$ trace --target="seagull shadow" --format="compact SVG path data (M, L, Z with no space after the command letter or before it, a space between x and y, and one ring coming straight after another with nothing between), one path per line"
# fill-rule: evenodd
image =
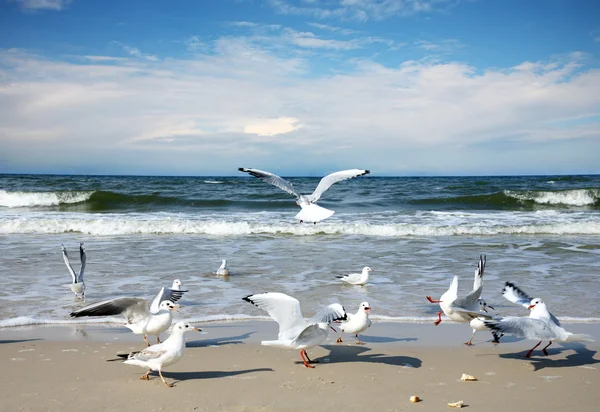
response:
M502 358L507 359L512 359L529 360L535 371L547 368L555 368L574 367L585 366L600 363L600 359L593 358L598 352L586 348L584 344L571 342L569 343L559 343L561 348L548 348L549 357L545 357L541 350L532 352L532 358L526 359L523 353L512 353L498 355ZM572 350L575 352L568 355L563 359L552 359L552 355L558 355L567 350Z
M379 363L390 365L418 368L422 367L422 361L417 358L406 356L398 356L379 353L365 353L371 351L371 348L360 346L351 346L323 345L322 347L330 351L330 355L316 359L321 363L325 363L325 358L329 358L326 363L345 363L356 362ZM335 351L335 355L331 356L332 351Z
M208 371L186 372L163 372L163 376L174 379L175 383L190 380L199 380L210 379L227 378L250 373L261 372L273 372L273 368L254 368L256 369L251 369L232 371ZM155 371L152 375L158 375Z
M216 346L220 346L238 344L242 344L244 340L249 338L252 334L256 333L254 331L235 336L203 340L187 341L186 343L186 347L199 347Z
M405 342L417 341L419 338L396 338L383 336L361 335L360 336L361 341L368 343L385 343L400 342L407 341ZM349 343L357 341L353 336L346 338L345 342Z
M5 340L0 340L0 344L21 343L25 342L38 341L42 340L43 339L36 338L32 338L30 339L23 339Z

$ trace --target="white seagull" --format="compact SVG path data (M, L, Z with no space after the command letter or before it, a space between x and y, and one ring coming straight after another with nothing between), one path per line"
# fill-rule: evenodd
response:
M505 298L511 302L522 306L528 309L533 299L518 287L512 283L507 281L505 284L502 294ZM548 319L558 326L562 326L560 322L553 314L548 311L549 318ZM535 312L538 313L543 313L541 312Z
M184 334L189 331L201 331L201 329L192 326L185 322L177 322L174 326L170 336L164 342L150 346L139 352L132 352L128 354L119 354L120 357L127 358L124 363L138 366L149 369L140 379L145 380L150 380L149 375L152 370L158 371L161 379L165 386L170 387L175 386L166 382L162 374L162 368L176 363L183 357L185 346Z
M341 329L340 334L337 340L337 344L342 342L342 336L344 332L351 334L355 334L357 340L357 344L362 345L364 344L357 335L363 332L373 324L369 318L369 315L371 308L368 302L362 302L356 314L347 314L348 320L341 323L340 328Z
M227 267L227 261L224 259L223 259L220 267L217 269L216 274L219 276L229 276L230 273L228 268Z
M528 309L531 310L529 317L505 317L499 320L486 320L485 325L489 328L498 332L511 334L528 339L540 341L533 348L529 350L525 356L526 358L530 357L534 349L538 347L544 340L550 341L542 350L544 355L548 356L547 348L555 341L562 342L574 342L578 341L589 342L595 341L590 335L584 334L574 334L566 330L551 320L551 315L543 301L538 298L534 298L529 304Z
M63 259L72 277L72 283L73 284L69 285L71 289L75 294L77 298L84 299L85 295L85 285L83 277L86 265L86 254L85 249L82 242L80 244L80 258L81 264L80 269L78 275L74 270L69 261L67 251L64 245L61 245L62 249Z
M364 285L368 282L369 276L369 272L374 270L369 267L364 267L361 273L354 273L346 275L339 275L335 277L338 278L347 283L354 285Z
M247 173L279 188L297 197L296 203L303 209L294 217L302 223L303 221L316 223L333 215L334 211L318 206L316 203L324 192L332 185L340 181L364 175L369 174L369 170L354 169L339 171L328 175L322 178L313 193L309 195L301 195L297 193L292 183L272 173L257 169L247 168L240 168L237 170Z
M147 339L147 335L156 335L158 344L160 341L160 334L168 329L172 322L172 311L178 311L174 303L178 301L187 290L181 290L182 283L177 278L173 283L173 288L162 288L149 306L147 299L132 297L122 297L91 304L72 312L70 317L97 316L106 316L123 315L128 322L124 325L131 330L135 334L142 334L145 341L149 347L150 344Z
M437 326L441 321L441 314L444 313L447 317L456 322L464 323L469 322L475 318L481 317L492 320L491 316L483 314L480 310L481 309L480 298L483 286L482 279L485 269L486 257L481 254L478 265L475 273L473 291L464 298L458 298L458 277L454 276L451 284L449 290L442 295L439 300L433 300L430 295L425 297L432 303L439 303L441 310L438 314L438 319L433 323Z
M292 297L282 293L272 292L245 296L243 300L253 304L267 312L279 325L278 340L262 341L260 345L296 349L300 349L300 355L305 367L314 368L310 363L317 363L309 358L306 349L319 345L327 338L331 322L348 319L343 307L338 303L331 304L320 311L307 321L303 318L299 301Z

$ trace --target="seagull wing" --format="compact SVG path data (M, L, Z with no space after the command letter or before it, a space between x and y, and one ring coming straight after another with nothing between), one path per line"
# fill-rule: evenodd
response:
M75 284L77 283L77 276L70 263L69 260L66 248L62 245L61 244L62 249L63 259L72 277L72 283Z
M524 306L524 307L528 308L533 298L528 295L518 287L512 283L507 281L501 294L508 300L513 303Z
M500 320L488 320L484 321L485 325L492 330L534 340L552 340L556 338L556 333L548 322L540 319L525 317L505 317Z
M159 348L153 348L152 346L129 356L128 359L133 359L144 362L151 360L157 359L164 355L168 351L164 350L156 350ZM158 346L157 344L153 346Z
M322 178L314 191L311 195L307 196L310 202L314 202L318 201L323 193L332 185L340 181L364 175L371 173L369 170L351 169L336 172L328 175Z
M324 323L328 324L335 321L345 320L349 319L344 308L341 304L337 303L329 305L315 314L309 321L309 324Z
M299 333L308 326L302 315L300 304L298 300L285 294L276 292L268 292L268 293L249 295L242 299L268 312L272 319L276 321L279 325L279 340L286 339L295 339Z
M478 266L475 272L473 291L477 290L478 288L482 286L482 276L483 278L486 262L486 256L484 255L480 255Z
M452 304L452 308L458 308L469 311L473 310L479 313L478 309L476 309L477 306L477 302L481 295L482 289L483 286L479 286L477 290L471 292L470 294L463 298L459 298L455 300Z
M129 323L134 323L148 316L148 303L146 299L129 297L123 297L95 303L86 306L71 313L70 317L95 316L106 316L123 315L127 319Z
M176 303L183 295L188 290L176 290L169 288L163 287L156 296L153 300L150 307L150 313L155 314L159 313L159 307L162 302L168 300L172 302L172 303Z
M239 171L245 172L265 182L275 186L299 198L300 196L296 191L291 182L288 181L276 175L269 172L263 171L258 169L244 168L238 168Z
M85 249L82 242L81 244L80 242L80 255L81 265L79 273L77 278L78 282L83 282L84 270L85 272L87 258Z

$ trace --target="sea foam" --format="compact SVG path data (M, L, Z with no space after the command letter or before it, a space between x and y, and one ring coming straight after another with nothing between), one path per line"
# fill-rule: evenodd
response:
M88 200L93 195L94 191L79 191L45 192L24 192L20 191L12 192L4 190L0 190L0 207L16 208L21 207L32 207L53 206L61 204L70 204L84 202Z

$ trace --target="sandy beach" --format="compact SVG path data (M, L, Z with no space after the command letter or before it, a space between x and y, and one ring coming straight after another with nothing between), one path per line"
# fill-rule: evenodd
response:
M597 341L590 344L552 344L547 358L537 350L529 361L522 356L535 342L506 337L500 345L492 344L488 333L478 333L473 348L462 345L470 335L469 326L445 323L435 328L432 324L376 323L362 337L366 345L358 346L352 337L346 336L342 344L336 344L333 332L323 346L309 350L309 355L320 362L314 370L303 367L296 351L260 346L260 341L276 334L275 322L247 322L199 325L204 331L187 335L187 349L182 361L166 369L163 376L176 387L165 388L155 373L149 383L138 379L145 371L138 367L107 361L117 354L144 348L142 339L119 328L91 325L42 326L0 329L0 352L2 411L60 411L84 409L88 411L298 411L361 410L384 411L422 410L450 410L446 403L460 401L471 410L494 411L520 411L569 409L581 411L595 411L600 398L599 356L600 324L566 324L568 331L590 333ZM461 382L462 373L477 376L477 382ZM408 402L414 394L423 400L415 404Z

